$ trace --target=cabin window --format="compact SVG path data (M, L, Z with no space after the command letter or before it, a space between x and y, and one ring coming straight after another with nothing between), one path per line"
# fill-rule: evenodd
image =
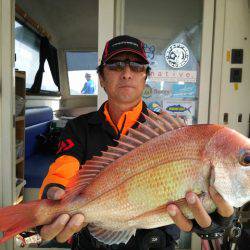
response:
M67 66L69 83L70 91L70 95L97 95L98 91L98 75L96 70L98 63L98 56L97 52L77 52L67 51L66 54Z
M29 28L20 22L15 20L15 69L21 70L26 72L26 90L28 95L33 93L28 91L30 90L34 83L35 77L37 73L39 67L40 59L40 47L42 39L39 35ZM42 81L40 89L38 92L32 94L44 95L58 95L58 87L56 86L52 77L51 71L47 59L44 65L44 71L42 75Z
M20 23L16 21L15 24L15 69L21 70L26 72L26 88L28 89L33 85L35 76L39 66L39 59L40 41L40 37L32 31Z
M58 88L55 84L53 80L51 72L49 66L48 61L46 60L44 65L43 82L42 80L41 90L44 91L49 91L58 92Z

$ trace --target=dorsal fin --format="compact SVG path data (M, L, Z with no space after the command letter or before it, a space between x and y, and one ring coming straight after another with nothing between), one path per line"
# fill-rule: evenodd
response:
M99 165L108 165L109 163L110 162L103 161L97 160L99 161L95 160L94 160L90 159L92 160L87 160L84 165L86 164L94 166Z
M145 121L144 123L137 122L139 124L138 128L130 128L128 134L123 136L118 140L113 140L117 142L117 146L108 146L108 151L102 151L102 156L93 156L92 159L86 161L84 165L82 165L76 176L73 177L67 187L65 197L64 195L63 201L70 201L78 195L84 191L84 190L96 177L102 171L108 166L121 157L127 154L131 151L154 138L170 131L181 127L186 126L179 116L175 117L164 111L163 111L158 115L148 109L148 115L143 114Z
M148 111L151 118L152 116L153 118L164 126L166 130L166 132L174 129L173 128L173 127L170 122L169 122L161 116L163 116L163 114L162 113L158 115L150 110Z
M138 146L144 143L142 141L137 139L130 136L124 135L122 135L121 140L126 142L126 141L136 146Z
M129 130L129 134L127 134L131 137L133 137L137 139L143 141L141 142L145 142L151 139L149 136L144 133L139 131L139 129L135 129L131 128Z
M151 128L151 126L147 124L139 122L138 121L139 125L138 128L145 131L143 132L148 134L147 135L151 137L152 138L153 138L160 135L155 129Z
M183 122L182 122L180 117L178 116L180 115L176 115L176 117L175 117L171 115L167 112L166 111L162 111L161 113L162 117L166 119L173 127L174 128L179 128L187 125Z
M113 140L115 141L119 144L118 145L117 147L126 148L131 151L132 149L136 148L132 143L121 141L123 140Z
M119 147L108 146L108 152L117 152L123 155L129 152L128 150L124 149L123 149Z
M115 159L121 157L121 154L108 151L101 151L102 155L105 156L110 157Z
M159 120L155 120L149 116L148 116L144 114L143 114L145 118L145 119L152 128L154 127L155 129L159 128L158 129L160 133L161 134L166 132L166 130L164 126L159 122L157 121Z

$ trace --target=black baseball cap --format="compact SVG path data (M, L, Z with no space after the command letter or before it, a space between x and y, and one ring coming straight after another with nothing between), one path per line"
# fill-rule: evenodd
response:
M107 42L102 56L101 64L105 63L109 60L114 56L122 52L130 52L138 55L144 60L145 64L149 64L144 48L144 43L138 39L137 38L126 35L120 35L122 36L117 36L113 38Z

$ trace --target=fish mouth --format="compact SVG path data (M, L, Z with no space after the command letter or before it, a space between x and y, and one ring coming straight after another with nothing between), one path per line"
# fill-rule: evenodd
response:
M250 171L250 166L241 166L241 170L246 171Z
M209 166L210 164L210 170L209 181L211 186L214 186L215 180L215 167L212 163L211 160Z

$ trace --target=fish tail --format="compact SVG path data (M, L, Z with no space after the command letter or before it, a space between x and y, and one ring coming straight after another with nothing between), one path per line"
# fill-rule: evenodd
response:
M187 108L187 112L188 110L191 114L191 110L192 106L191 106Z
M0 240L0 244L3 243L15 235L24 231L29 228L35 227L35 226L39 225L39 220L37 214L38 209L42 205L43 201L42 200L38 200L36 201L30 202L28 203L11 206L0 208L0 231L4 233L4 235Z

